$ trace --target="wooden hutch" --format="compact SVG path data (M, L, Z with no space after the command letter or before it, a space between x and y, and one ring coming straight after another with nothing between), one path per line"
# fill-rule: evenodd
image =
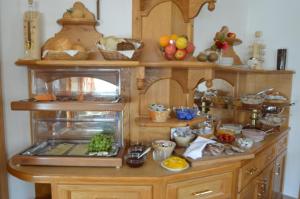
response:
M17 65L27 66L29 70L74 69L82 69L115 68L124 69L130 73L130 79L127 100L120 108L124 110L124 117L126 122L124 136L126 144L139 142L148 143L158 139L170 139L170 128L189 125L200 121L194 120L187 122L171 119L164 123L153 123L147 117L147 105L154 102L165 104L169 106L192 106L194 102L194 93L198 84L206 81L206 85L210 88L213 79L222 79L226 81L232 86L234 98L249 93L254 93L271 87L288 97L291 96L292 79L293 71L250 70L239 67L225 67L212 63L197 62L193 59L182 61L166 61L157 47L157 39L162 35L174 33L184 34L193 39L193 19L206 3L210 11L214 9L216 0L133 0L133 38L140 39L146 43L141 59L137 61L105 61L98 52L96 58L83 61L58 61L44 60L32 61L18 60ZM131 169L124 164L122 168L74 167L22 166L14 164L12 160L8 162L8 171L18 178L36 184L36 198L71 199L87 198L152 199L185 199L194 198L253 199L274 198L274 192L281 192L285 157L287 145L288 127L286 126L278 133L271 135L248 151L239 155L216 157L205 157L195 163L193 167L178 173L167 171L149 157L143 168ZM52 106L57 109L64 108L62 104L50 104L46 102L38 105L33 102L25 103L21 101L12 103L12 108L16 110L35 110L46 109ZM247 122L249 116L247 112L239 111L234 113L230 110L223 110L224 115L229 114L237 122ZM93 105L83 103L81 107L93 109ZM79 107L73 102L68 107ZM109 107L101 106L101 111ZM95 110L100 107L95 104Z

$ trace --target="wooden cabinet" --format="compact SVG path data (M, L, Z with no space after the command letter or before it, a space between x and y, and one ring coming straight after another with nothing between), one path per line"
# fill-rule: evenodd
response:
M282 192L282 186L283 182L285 158L286 154L287 140L287 136L285 135L278 140L275 144L268 147L260 153L258 155L255 159L249 161L240 169L239 184L239 190L238 199L272 199L274 194Z
M271 164L265 169L264 169L262 173L255 179L256 183L256 189L255 194L256 192L256 198L259 199L271 199L272 192L272 188L273 170L273 164Z
M6 160L5 139L4 133L3 114L3 109L2 98L2 94L1 81L0 83L0 198L8 198L8 190L7 179Z
M273 168L273 164L270 164L267 168L262 171L260 175L259 175L246 186L238 195L238 199L271 199L272 192L272 188Z
M280 193L282 192L283 186L282 187L283 183L284 172L285 166L286 152L283 152L277 157L274 163L274 167L273 184L273 192Z
M223 174L206 177L189 180L181 182L178 182L167 185L167 199L190 199L194 198L213 199L229 199L233 198L232 189L233 177L233 173L225 173Z
M54 190L52 198L55 199L152 199L152 186L130 186L102 185L55 185L51 188Z
M272 147L269 147L260 153L258 155L256 158L249 161L240 169L239 184L239 185L238 189L241 190L253 179L269 164L273 161L276 156L276 147L274 146L270 146Z

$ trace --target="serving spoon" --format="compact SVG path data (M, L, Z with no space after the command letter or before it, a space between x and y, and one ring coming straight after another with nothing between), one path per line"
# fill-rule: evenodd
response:
M145 151L138 156L137 159L139 159L144 156L151 151L151 147L148 147Z

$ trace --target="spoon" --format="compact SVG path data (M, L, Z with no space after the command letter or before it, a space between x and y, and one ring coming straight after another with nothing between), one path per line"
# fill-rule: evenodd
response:
M148 147L145 151L138 156L137 159L139 159L151 151L151 147Z
M273 88L269 88L269 89L264 90L257 93L254 95L261 95L274 90Z

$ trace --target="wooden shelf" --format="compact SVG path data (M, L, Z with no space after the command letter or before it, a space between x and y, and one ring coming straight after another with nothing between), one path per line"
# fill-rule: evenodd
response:
M261 69L251 69L244 66L240 66L238 65L234 66L230 66L216 65L215 70L216 71L234 72L247 73L262 73L267 74L265 73L271 74L269 73L280 74L294 74L295 72L296 71L288 70L279 70Z
M107 103L96 101L70 101L62 102L52 101L38 102L27 100L23 100L21 101L15 101L11 103L11 108L12 110L25 111L57 111L61 110L68 111L120 111L124 110L126 104L122 101L118 103L111 103L107 102Z
M150 118L146 118L140 117L141 118L136 118L136 122L142 127L183 127L187 126L192 125L206 121L206 118L202 117L194 118L194 119L189 121L179 120L175 118L171 118L169 119L165 122L152 122Z
M146 40L144 41L145 45L140 60L141 65L148 67L177 68L212 68L216 66L216 64L215 63L205 62L200 62L194 57L189 57L184 60L180 61L172 60L167 60L163 55L158 46L157 42L150 40Z
M84 68L108 68L106 67L114 68L118 68L137 67L141 64L137 61L116 61L96 60L67 60L17 60L16 65L22 66L26 66L30 68L37 69L61 68L79 68L77 67Z

